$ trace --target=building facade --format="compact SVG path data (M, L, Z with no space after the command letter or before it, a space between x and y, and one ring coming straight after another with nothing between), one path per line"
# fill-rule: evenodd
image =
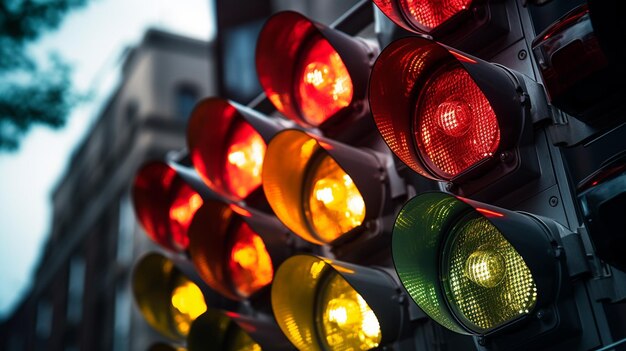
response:
M164 157L166 151L184 148L186 120L197 99L216 94L214 50L212 44L156 30L149 30L139 45L128 51L123 64L121 83L102 110L91 130L73 155L65 175L53 193L53 223L37 270L32 289L2 326L0 333L0 350L144 350L160 336L150 329L133 303L129 284L132 265L144 253L154 248L134 217L130 195L130 188L137 169L147 160Z

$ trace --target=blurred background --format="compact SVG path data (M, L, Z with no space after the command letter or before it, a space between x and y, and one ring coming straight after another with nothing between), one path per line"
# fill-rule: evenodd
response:
M292 9L328 25L357 1L350 0L151 0L78 0L36 1L3 0L0 4L0 230L0 350L143 350L160 337L149 328L133 304L129 286L130 270L137 258L154 247L136 221L129 194L131 183L138 168L147 160L164 157L167 151L185 148L184 132L189 113L199 99L209 96L221 96L246 104L261 92L254 66L254 49L258 33L265 20L274 12Z

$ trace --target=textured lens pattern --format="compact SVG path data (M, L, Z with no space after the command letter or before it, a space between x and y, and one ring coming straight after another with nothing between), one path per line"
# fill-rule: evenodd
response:
M304 57L301 63L301 70L296 81L296 100L306 121L315 126L320 125L339 111L351 103L353 96L353 85L349 73L340 56L327 40L319 36Z
M452 243L448 247L448 264L443 273L444 286L448 300L450 301L457 316L471 329L478 332L489 330L513 320L528 313L535 305L537 297L537 289L531 273L521 256L496 228L484 216L464 221L451 232Z
M496 116L489 102L486 97L467 72L459 66L449 66L444 70L435 74L427 84L419 98L416 113L414 130L419 150L433 172L445 179L449 179L455 176L484 159L492 156L499 146L500 138L500 130Z
M351 178L337 163L330 155L324 155L322 160L318 164L310 178L308 197L307 217L317 236L325 242L330 242L363 223L365 216L365 204L362 196Z
M412 17L413 21L417 23L421 27L427 30L431 30L446 21L451 17L461 11L469 8L473 0L401 0L402 7L405 12Z
M332 350L368 350L378 346L382 337L380 326L377 317L362 297L349 285L345 279L335 272L330 272L330 276L322 287L318 308L318 316L322 316L318 322L322 341Z

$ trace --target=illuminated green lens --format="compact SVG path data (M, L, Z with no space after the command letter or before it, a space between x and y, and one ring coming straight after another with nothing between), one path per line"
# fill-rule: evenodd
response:
M476 217L463 220L452 231L447 247L447 265L443 270L443 277L445 293L452 306L455 313L469 328L479 332L495 328L526 314L535 306L537 295L536 285L529 269L522 257L504 237L493 224L483 217Z

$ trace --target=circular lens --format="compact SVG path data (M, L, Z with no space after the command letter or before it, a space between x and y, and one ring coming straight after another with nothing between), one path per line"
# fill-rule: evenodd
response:
M446 246L446 251L443 275L444 289L456 315L469 329L480 332L489 330L514 320L528 313L535 305L537 297L537 289L531 272L521 256L490 221L482 217L466 217L455 226L450 235L451 241Z
M265 142L259 133L247 123L239 121L234 125L234 129L228 143L228 147L225 158L225 183L230 192L241 198L245 198L247 196L261 184L261 173L266 147Z
M402 7L405 13L409 13L412 18L413 22L427 30L433 29L441 24L460 11L468 9L473 0L401 0Z
M378 346L382 337L380 326L377 317L362 297L349 285L345 279L335 272L329 271L326 281L320 286L321 292L318 303L318 327L321 339L333 350L368 350Z
M171 301L173 319L177 330L179 331L181 335L187 335L189 331L192 322L199 316L207 310L207 307L202 293L198 286L183 276L179 277L177 285L172 292Z
M500 130L495 113L486 97L467 72L458 64L446 66L434 74L426 84L419 97L416 109L414 131L419 151L433 172L444 179L449 179L461 173L484 159L491 157L498 148L500 140Z
M273 277L273 265L269 254L263 241L260 236L253 231L245 222L241 222L238 229L234 235L228 265L232 282L234 287L240 295L247 297L270 283Z
M297 76L295 89L296 93L296 100L306 122L316 126L320 125L340 110L351 103L353 95L353 84L347 69L338 53L329 43L326 39L319 36L314 39L313 43L306 52L300 63L300 72Z
M306 216L316 235L325 242L331 242L352 229L361 225L365 217L365 204L362 196L350 176L338 165L334 159L327 154L323 154L321 159L314 167L308 182L308 189L307 194L304 198L307 203L306 210Z

